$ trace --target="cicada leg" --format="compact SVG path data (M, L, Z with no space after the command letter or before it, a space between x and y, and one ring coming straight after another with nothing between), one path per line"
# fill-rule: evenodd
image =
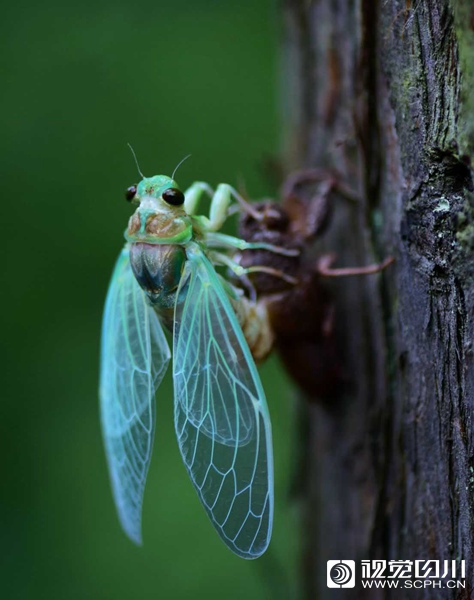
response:
M316 272L325 277L338 277L353 276L374 274L382 271L395 261L394 257L390 256L388 257L382 262L378 264L374 264L361 267L337 268L330 268L335 259L335 254L326 254L319 259L316 268Z
M233 187L227 184L219 184L215 191L210 185L205 182L195 182L185 193L185 209L188 214L198 218L202 228L206 231L211 232L216 232L221 228L229 215L232 200L235 199L242 209L249 213L255 218L259 217L258 213L253 208ZM204 196L208 196L211 200L210 211L209 218L202 216L196 217L197 212L200 201Z
M279 269L263 266L254 266L245 268L240 265L230 257L220 252L213 252L210 256L213 262L229 268L236 276L240 278L250 273L261 272L276 276L293 285L298 283L297 279L288 275Z
M206 236L206 244L211 247L225 248L243 250L253 250L257 249L266 250L278 254L291 257L298 256L301 252L297 249L290 249L263 242L248 242L240 238L221 233L211 232Z
M210 248L225 248L243 250L261 249L288 256L299 256L299 250L285 248L271 244L260 242L248 242L239 238L218 232L221 228L229 215L232 199L236 200L244 211L248 212L255 220L260 220L264 217L260 212L254 209L251 204L241 197L235 189L227 184L219 184L216 190L204 182L195 182L185 193L185 211L197 221L199 228L205 236L206 246ZM200 200L206 195L211 198L209 218L196 215Z
M243 211L248 212L255 220L262 220L264 216L248 202L231 186L227 184L219 184L216 190L204 182L195 182L185 193L185 212L198 220L200 227L206 234L206 244L210 246L236 248L240 250L253 249L263 249L289 256L295 256L299 255L299 250L291 250L270 244L262 243L250 243L233 236L217 233L222 227L229 215L232 199L236 200ZM209 218L200 215L196 215L200 201L206 195L211 198Z

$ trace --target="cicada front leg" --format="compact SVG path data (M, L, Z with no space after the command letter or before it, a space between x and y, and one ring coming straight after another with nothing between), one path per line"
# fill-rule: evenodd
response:
M205 182L195 182L185 193L185 207L186 213L192 216L201 232L205 234L205 242L208 247L244 250L251 249L262 249L287 256L298 256L298 250L286 248L272 244L256 242L249 242L234 236L218 233L228 218L233 199L237 202L242 212L248 213L255 221L263 218L260 212L248 202L231 186L227 184L219 184L215 190ZM205 195L211 199L209 217L196 214L201 200Z
M185 207L186 213L194 217L198 222L202 230L208 232L216 232L220 230L229 215L229 209L233 199L240 203L246 203L231 185L220 183L215 190L205 182L195 182L185 193ZM202 198L208 196L211 200L209 218L201 215L197 216L197 211Z

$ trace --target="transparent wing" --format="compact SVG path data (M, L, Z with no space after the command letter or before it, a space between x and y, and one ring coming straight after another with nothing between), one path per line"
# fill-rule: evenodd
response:
M190 477L209 516L219 534L228 547L241 557L256 558L266 550L270 540L273 516L273 463L270 419L263 390L255 364L229 299L212 265L196 245L192 243L180 287L189 286L182 312L175 320L173 369L175 401L175 423L180 449Z
M169 347L156 314L146 301L144 293L136 281L130 266L128 248L125 247L119 257L114 270L107 296L103 320L102 332L100 396L102 427L114 497L121 523L128 536L137 543L141 543L141 516L144 488L152 450L155 422L155 393L165 373L170 356Z

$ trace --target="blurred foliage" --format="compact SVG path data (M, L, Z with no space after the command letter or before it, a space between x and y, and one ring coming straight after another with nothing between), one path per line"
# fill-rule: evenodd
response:
M97 391L101 312L108 282L130 212L122 191L137 180L137 170L125 142L132 142L145 174L170 173L184 154L193 153L176 176L183 188L196 179L237 184L241 176L253 198L275 193L261 173L262 158L278 151L278 27L276 2L188 0L138 1L85 0L80 3L18 1L4 6L0 25L4 59L0 117L2 121L0 170L2 174L4 257L1 273L2 307L2 489L0 497L1 597L8 599L76 599L236 598L289 598L294 587L298 549L296 509L288 491L293 467L293 411L289 389L280 365L273 359L261 369L273 419L276 472L276 523L270 551L261 560L249 562L233 556L220 542L198 501L179 457L172 420L172 390L169 375L157 399L157 439L144 505L144 547L136 548L121 532L112 501L99 426Z

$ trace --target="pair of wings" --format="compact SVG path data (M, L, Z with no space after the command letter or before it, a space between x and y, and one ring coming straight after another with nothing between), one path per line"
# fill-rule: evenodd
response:
M273 462L270 420L264 394L255 364L229 299L212 265L197 245L192 243L177 295L187 286L186 298L175 319L173 339L173 370L175 427L183 460L200 499L220 537L232 551L244 558L256 558L264 552L270 540L273 515ZM125 246L116 264L107 296L102 333L100 394L102 426L114 497L122 526L132 540L141 544L141 518L144 489L152 450L155 426L155 394L165 373L170 357L168 345L158 318L135 279L129 261L129 250Z

